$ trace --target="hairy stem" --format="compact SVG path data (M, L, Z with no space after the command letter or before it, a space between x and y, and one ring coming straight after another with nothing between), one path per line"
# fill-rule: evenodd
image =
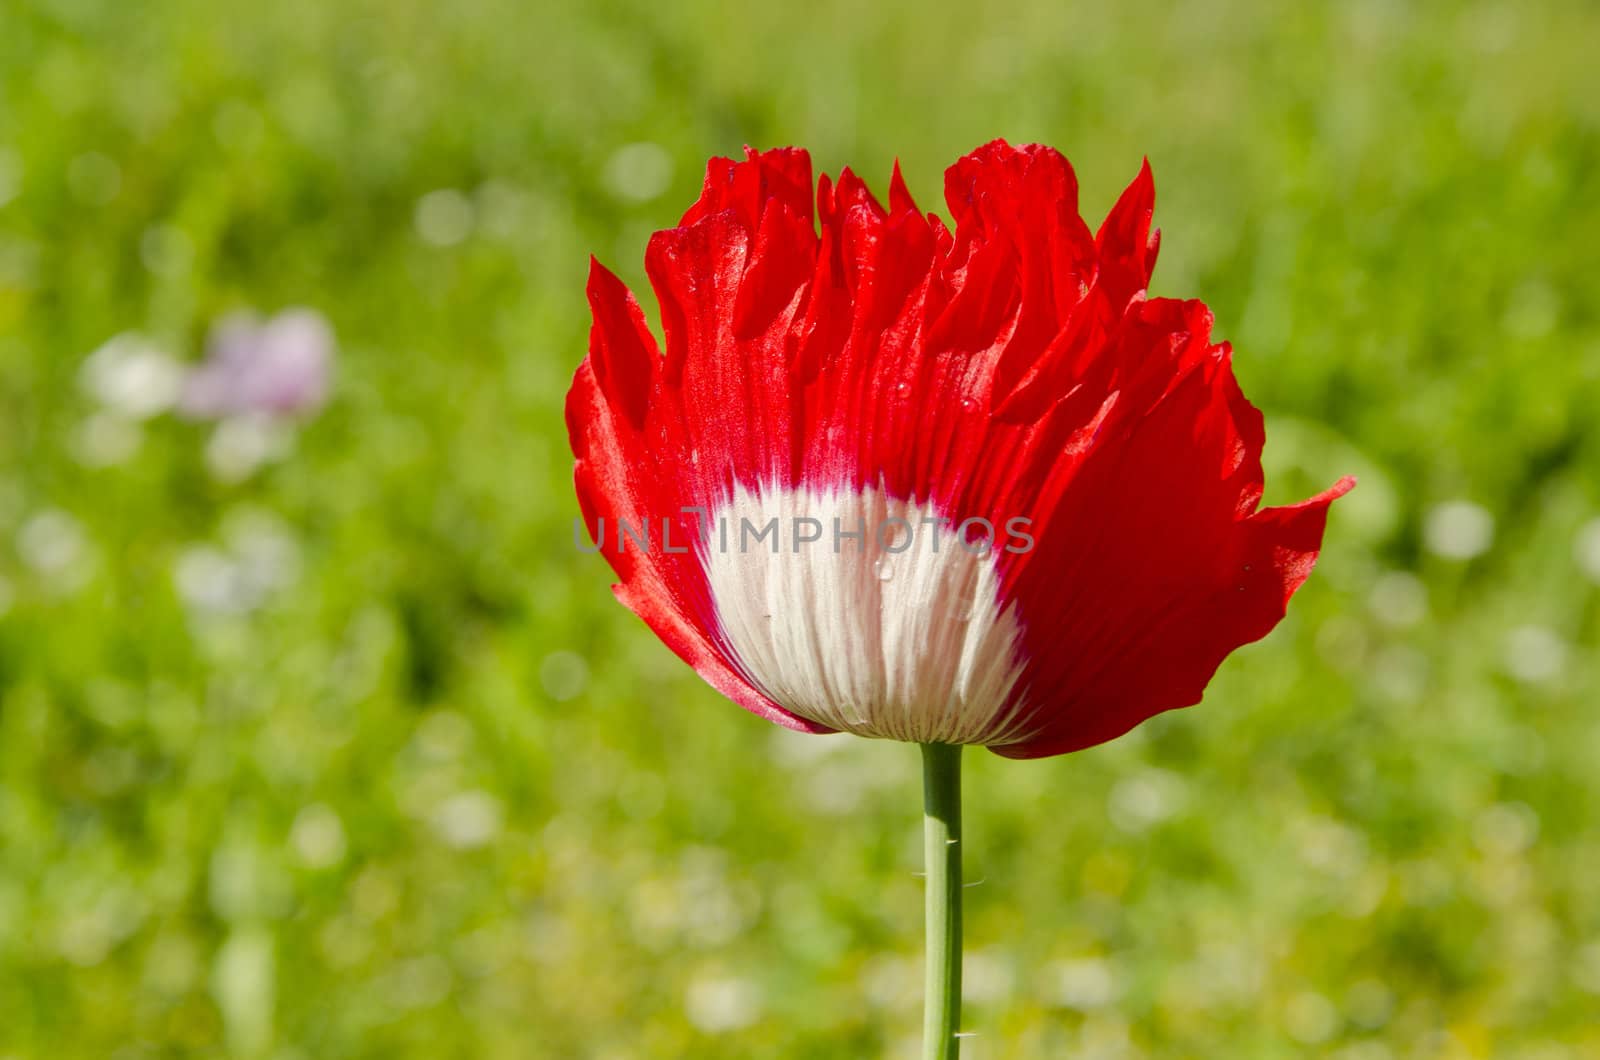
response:
M923 744L924 820L926 880L925 907L926 964L923 1060L956 1060L959 1054L959 1026L961 1001L962 897L961 809L960 774L961 746L946 744Z

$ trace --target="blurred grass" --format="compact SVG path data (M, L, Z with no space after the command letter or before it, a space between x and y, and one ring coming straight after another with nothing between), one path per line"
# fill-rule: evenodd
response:
M831 172L848 163L882 189L897 156L918 199L938 210L941 168L985 139L1045 140L1075 159L1092 221L1150 155L1165 239L1154 292L1208 300L1249 395L1269 414L1269 501L1301 496L1353 470L1363 486L1334 512L1324 562L1280 630L1227 662L1201 708L1162 718L1111 746L1035 764L969 754L969 1007L969 1057L1561 1057L1600 1056L1600 862L1596 643L1600 638L1600 210L1600 15L1587 3L1054 5L523 5L499 1L232 5L11 0L0 11L0 1057L868 1057L913 1051L920 938L915 750L897 745L792 736L721 702L610 598L601 561L574 555L561 397L587 340L582 281L591 250L637 284L645 239L692 200L706 156L794 141ZM190 359L220 312L299 304L326 313L342 341L335 398L281 461L231 485L207 471L207 428L158 417L126 460L85 460L84 357L128 330ZM255 607L212 608L179 591L186 559L242 556L266 542L276 581ZM1489 515L1489 548L1458 547Z

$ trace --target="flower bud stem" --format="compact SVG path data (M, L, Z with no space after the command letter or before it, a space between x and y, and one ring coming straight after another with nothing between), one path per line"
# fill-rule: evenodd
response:
M926 880L925 907L926 964L923 1060L957 1060L960 1042L958 1036L961 1003L962 883L960 766L962 747L948 744L922 744Z

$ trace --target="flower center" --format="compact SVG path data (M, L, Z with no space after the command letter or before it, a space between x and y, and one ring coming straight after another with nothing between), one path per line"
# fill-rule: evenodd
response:
M929 504L893 499L875 489L787 489L765 484L752 490L738 484L731 500L713 512L698 539L724 648L748 681L785 709L823 725L867 736L922 742L1006 744L1028 737L1021 696L1013 694L1024 665L1018 616L1000 600L996 555L1007 545L1004 536L988 545L977 538L985 532L993 539L994 527L959 529Z

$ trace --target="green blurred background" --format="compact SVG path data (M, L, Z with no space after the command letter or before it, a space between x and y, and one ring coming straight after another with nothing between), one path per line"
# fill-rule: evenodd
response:
M994 136L1056 144L1076 162L1091 224L1150 155L1165 239L1153 293L1206 298L1269 425L1268 500L1296 499L1352 471L1362 486L1333 511L1323 563L1278 631L1226 663L1203 703L1092 751L1030 764L969 752L968 1058L1600 1057L1600 732L1595 645L1600 636L1600 15L1591 3L1103 4L593 4L0 1L0 1057L815 1057L913 1056L920 990L919 782L913 747L785 733L720 700L611 598L599 558L575 555L562 395L586 344L585 266L591 251L638 284L645 239L693 200L706 157L753 145L804 144L829 172L850 164L882 191L896 156L923 205L939 211L942 167ZM226 311L320 310L339 336L334 394L321 415L258 437L104 401L84 363L113 337L188 363Z

